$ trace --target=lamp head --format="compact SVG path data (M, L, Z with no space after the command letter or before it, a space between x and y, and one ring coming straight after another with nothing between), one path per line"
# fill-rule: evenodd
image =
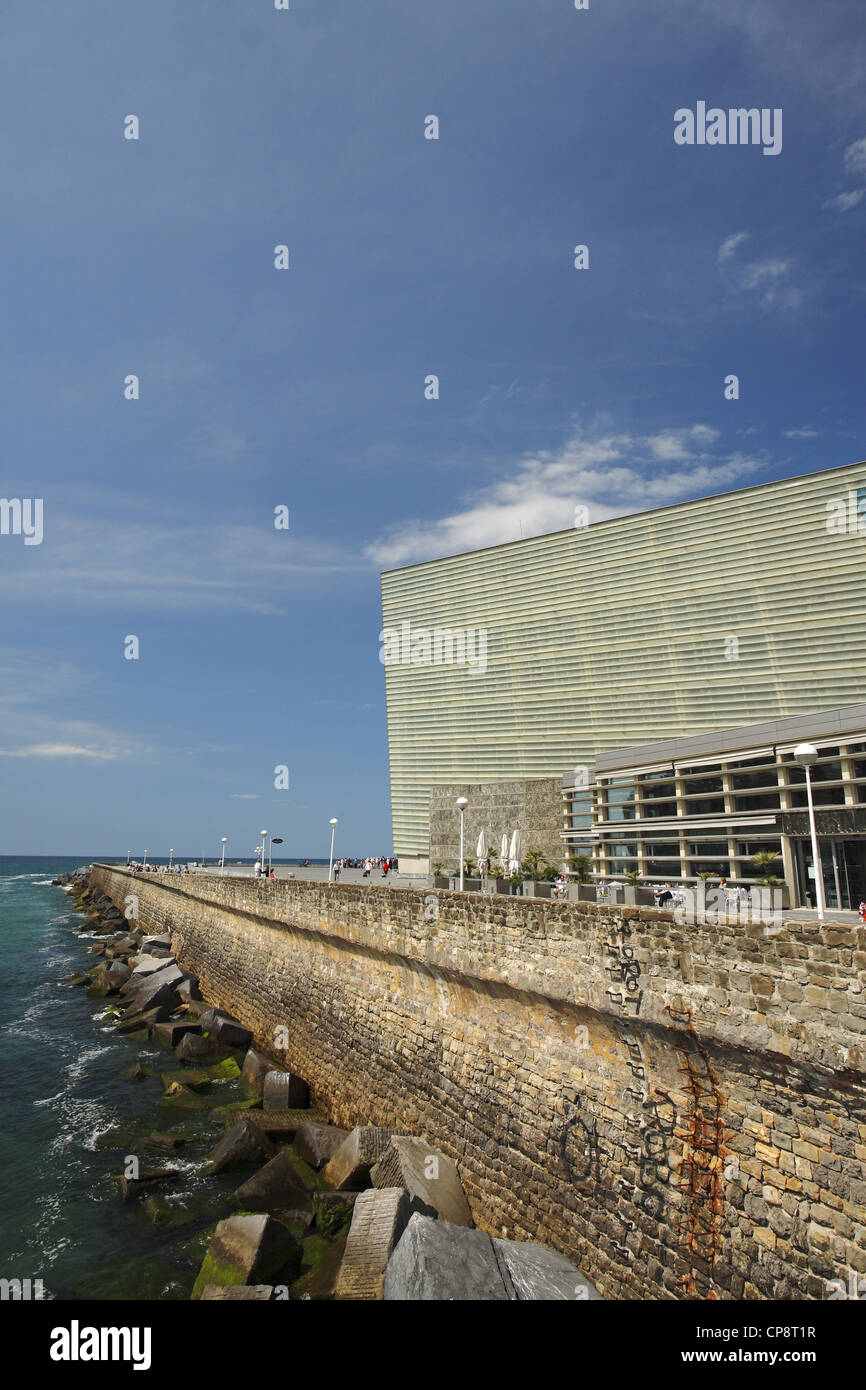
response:
M818 750L812 745L808 743L801 743L795 747L793 755L795 760L803 766L809 766L815 763L818 758Z
M457 808L462 812L468 805L468 799L462 796L457 798L456 803Z
M336 827L339 823L337 817L333 817L329 822L332 827Z

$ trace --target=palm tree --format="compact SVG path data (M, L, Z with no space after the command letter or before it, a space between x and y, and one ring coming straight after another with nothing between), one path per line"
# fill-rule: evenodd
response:
M570 857L570 866L573 870L579 883L587 883L591 881L592 857L586 854L579 854Z
M757 883L766 886L779 886L784 880L770 874L768 869L780 856L780 852L763 851L751 856L751 861L762 874L756 879Z
M541 867L547 863L545 856L540 851L534 850L528 850L525 855L522 866L528 877L535 879L538 877Z

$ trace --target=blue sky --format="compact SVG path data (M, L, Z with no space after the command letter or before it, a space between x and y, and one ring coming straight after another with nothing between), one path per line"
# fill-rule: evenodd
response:
M327 855L330 815L340 817L338 847L347 853L387 852L391 847L378 572L396 564L569 526L578 503L593 520L863 458L866 186L866 39L861 0L592 1L584 12L567 0L334 0L275 11L271 0L86 0L74 7L30 5L0 18L0 191L3 203L2 496L45 499L42 545L0 535L0 853L205 853L250 854L263 825L299 854ZM675 145L674 112L697 105L783 109L783 150ZM140 400L123 399L126 374L140 376ZM290 246L290 270L274 270L275 245ZM574 245L589 245L589 270L573 269ZM274 530L274 507L290 507L290 531ZM274 790L275 765L290 767L290 790ZM739 375L740 400L723 399L727 374ZM427 374L440 376L440 399L424 400ZM140 118L140 140L122 138L128 114ZM140 638L140 660L123 659L128 634ZM439 141L423 138L428 114L440 118Z

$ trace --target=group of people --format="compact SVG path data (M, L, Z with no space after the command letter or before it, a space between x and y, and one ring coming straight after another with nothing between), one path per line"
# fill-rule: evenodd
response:
M361 868L364 879L370 877L374 869L379 869L385 879L390 872L398 870L398 860L392 856L376 856L357 859L343 857L335 861L333 867L333 874L335 881L338 879L340 870L346 868Z
M134 862L129 864L129 868L134 872L169 872L177 874L189 874L189 869L187 865L173 864L169 866L157 863L145 864Z

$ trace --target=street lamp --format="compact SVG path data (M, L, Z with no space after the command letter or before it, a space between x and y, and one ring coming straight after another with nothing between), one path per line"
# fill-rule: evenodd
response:
M128 868L130 863L131 857L131 850L128 850L127 861L127 866Z
M227 841L227 837L221 837L222 854L221 855L220 869L221 875L224 874L225 848Z
M171 872L172 870L173 848L170 848L170 853L168 871Z
M148 851L146 849L144 853L143 868L146 869L147 863L147 855Z
M283 844L283 837L275 837L271 836L269 852L269 860L268 869L270 878L271 868L271 859L272 849L274 844L280 845Z
M811 744L803 743L796 746L793 754L795 761L804 767L806 784L816 898L819 920L823 925L825 914L823 872L818 843L812 792L810 767L818 760L818 750Z
M267 848L266 840L267 842L268 833L265 829L259 832L262 836L261 855L261 864L262 874L264 874L265 864L265 856Z
M330 819L331 833L330 855L329 870L329 877L328 882L331 883L333 879L334 841L335 837L335 830L338 824L338 819L335 817Z
M459 888L462 893L464 887L464 814L465 810L468 805L468 799L462 796L457 798L456 805L460 813L460 838L459 861Z

